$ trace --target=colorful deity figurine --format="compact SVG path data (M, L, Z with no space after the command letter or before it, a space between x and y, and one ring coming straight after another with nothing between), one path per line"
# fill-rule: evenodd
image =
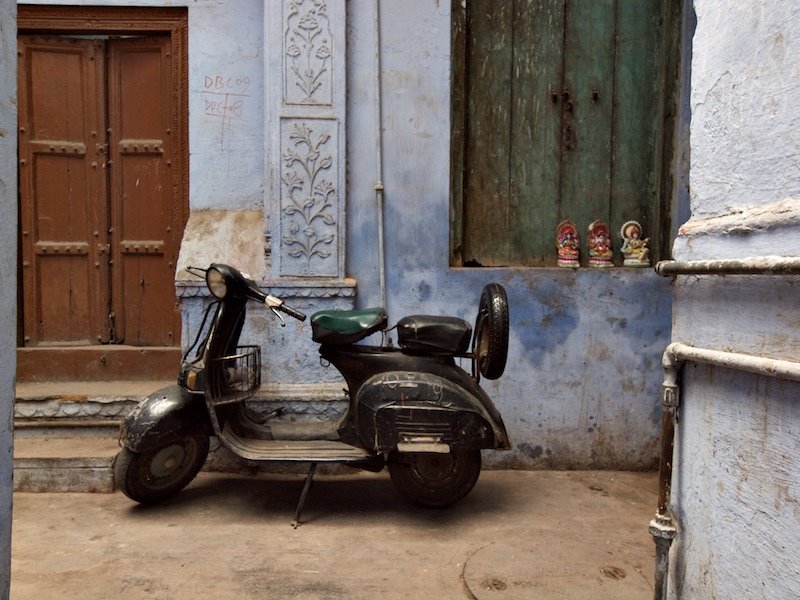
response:
M589 259L589 265L595 267L613 267L612 257L613 259L612 242L608 226L603 221L598 219L592 222L587 229L587 239Z
M577 228L574 223L568 220L564 220L557 226L556 235L556 244L558 259L557 263L559 267L563 267L576 268L580 266L579 260L580 246L580 242Z
M623 265L633 267L645 267L650 265L648 244L649 238L642 239L642 226L636 221L628 221L621 226L620 233L622 240L622 245L621 250L624 258Z

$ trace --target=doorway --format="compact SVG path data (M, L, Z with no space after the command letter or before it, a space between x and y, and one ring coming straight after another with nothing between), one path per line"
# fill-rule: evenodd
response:
M59 356L86 356L87 347L115 345L141 349L180 346L180 312L174 291L175 266L188 210L187 180L185 10L54 8L20 7L18 29L19 170L20 191L20 345L22 349L60 349ZM78 361L71 369L90 371Z

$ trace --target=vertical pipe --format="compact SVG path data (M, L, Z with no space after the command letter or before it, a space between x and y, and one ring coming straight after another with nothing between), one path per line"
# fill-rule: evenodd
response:
M673 464L675 426L676 412L679 400L679 388L677 382L677 369L673 367L667 367L662 388L662 401L663 407L661 427L661 452L659 470L659 488L656 518L664 519L669 518L668 508L670 499Z
M380 56L381 52L380 31L380 0L375 0L374 17L374 31L375 43L374 54L375 88L376 148L376 182L374 187L376 195L378 230L378 246L379 276L381 299L381 306L388 309L387 305L385 273L384 242L384 185L382 179L382 106L381 65Z
M667 597L669 564L669 551L672 540L669 538L653 536L656 546L656 565L654 587L654 600L665 600Z
M676 415L679 404L679 364L675 362L670 346L664 354L663 364L665 373L662 389L662 401L663 407L661 427L661 452L659 470L659 484L656 515L650 524L649 529L656 545L656 558L654 578L654 600L665 600L667 593L669 566L669 552L676 530L669 510L674 454L674 440Z

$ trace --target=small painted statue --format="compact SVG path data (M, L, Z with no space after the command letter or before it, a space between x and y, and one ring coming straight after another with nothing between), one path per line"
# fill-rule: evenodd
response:
M612 257L613 259L612 242L608 226L601 220L595 220L589 226L587 230L589 261L589 265L595 267L613 267Z
M621 226L620 233L622 240L622 245L621 249L624 258L623 265L634 267L645 267L650 265L648 244L649 238L642 239L642 228L639 222L633 221L628 221Z
M565 267L576 268L580 266L579 260L580 246L580 242L577 228L574 223L568 220L564 220L557 226L556 237L556 245L558 256L558 267Z

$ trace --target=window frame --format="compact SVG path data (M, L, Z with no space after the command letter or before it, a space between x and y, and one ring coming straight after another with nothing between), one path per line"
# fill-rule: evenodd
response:
M653 262L669 256L676 229L671 226L671 219L680 183L678 175L681 150L676 145L680 138L677 132L681 83L682 21L685 0L666 0L663 9L663 59L660 79L662 120L659 140L655 150L660 156L658 171L655 175L658 193L657 204L652 211L654 227L644 233L650 238L651 258ZM464 253L465 170L468 121L467 73L468 29L467 13L469 4L459 0L451 0L451 37L450 88L451 92L450 185L450 228L449 263L452 268L483 266L468 263ZM507 264L508 267L545 268L556 267L555 226L552 233L553 245L553 260L543 265ZM615 255L618 254L619 243L616 230L622 223L607 223L615 238ZM584 229L589 223L577 223L579 230ZM615 264L621 264L621 260L615 260ZM585 239L581 244L585 249Z

